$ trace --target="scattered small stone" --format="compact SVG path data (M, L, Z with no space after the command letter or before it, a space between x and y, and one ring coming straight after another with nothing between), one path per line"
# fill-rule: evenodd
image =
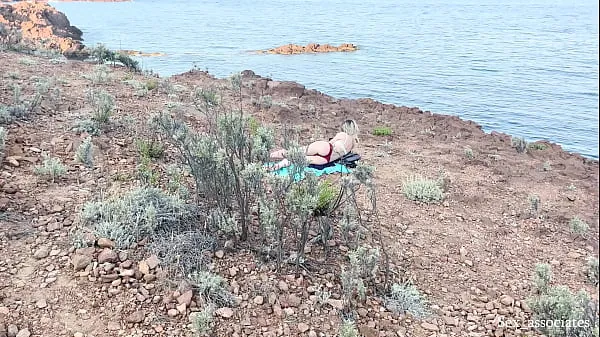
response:
M40 309L46 308L47 307L47 303L45 299L41 299L36 302L36 307Z
M16 337L30 337L31 335L30 331L26 328L21 330L17 333Z
M169 309L167 313L169 317L177 317L175 316L179 315L179 311L176 309Z
M298 323L298 329L300 333L303 333L309 330L309 328L310 328L308 324L301 322L302 323Z
M223 250L219 250L215 252L215 256L220 259L222 259L224 256L224 252Z
M45 246L42 246L35 251L33 256L37 259L41 259L45 258L49 256L50 251L49 247Z
M74 267L74 270L77 271L85 269L92 261L92 257L87 255L76 254L72 257L71 262Z
M97 245L101 248L111 248L111 249L115 247L115 245L113 241L107 238L99 238L97 242Z
M144 275L150 274L150 268L145 260L143 260L138 263L138 270Z
M330 299L328 299L327 302L330 305L335 309L340 310L340 311L344 309L344 305L342 300Z
M184 304L189 307L191 303L193 295L193 290L188 290L178 297L177 298L177 302L180 304Z
M106 248L102 250L98 256L97 260L99 264L102 264L107 262L114 263L118 262L118 254L114 251L112 249Z
M432 323L427 322L423 322L422 324L421 322L421 327L426 330L429 331L437 331L439 330L438 326Z
M503 305L508 306L512 306L514 304L514 300L511 296L507 295L503 295L502 297L501 295L500 301Z
M157 268L160 263L160 262L157 256L155 255L151 255L150 257L145 260L151 270Z
M257 305L262 305L264 302L264 297L262 296L256 296L253 300L253 302Z
M8 327L7 331L8 337L16 337L19 332L18 328L17 326L13 324L9 324Z
M218 309L214 312L219 316L225 318L231 318L233 315L233 311L231 308L227 307L223 307Z
M145 313L143 311L139 310L131 314L126 318L126 322L131 323L139 323L143 322L145 317Z
M80 332L76 332L74 335L74 337L84 337L84 334Z
M285 292L289 290L289 286L288 285L285 281L281 280L278 283L278 287L281 291Z

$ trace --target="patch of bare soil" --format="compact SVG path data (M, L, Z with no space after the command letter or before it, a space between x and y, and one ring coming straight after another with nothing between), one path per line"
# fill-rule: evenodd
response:
M373 292L353 311L362 336L540 336L532 328L499 327L499 318L528 319L530 311L523 301L532 294L532 274L536 262L551 263L556 282L576 290L584 288L597 299L599 289L585 281L586 258L598 255L598 162L565 152L556 144L544 143L546 148L517 153L508 135L498 133L486 134L475 123L406 107L398 107L369 100L336 99L292 82L271 81L246 70L243 74L244 110L266 124L279 129L284 124L297 126L304 141L331 137L345 118L355 118L362 131L358 151L364 163L376 167L375 174L382 234L398 278L409 279L426 294L434 314L423 320L390 312ZM218 88L226 100L234 101L227 81L196 70L168 78L169 90L157 85L132 86L166 80L109 67L106 74L92 63L53 60L0 51L0 104L13 105L14 85L18 85L24 98L33 97L42 78L60 91L47 94L41 105L26 119L3 125L8 132L4 159L0 168L0 336L192 336L190 318L205 305L185 284L170 282L159 262L139 245L138 249L116 250L110 242L99 240L94 247L75 250L70 233L77 224L83 203L100 197L123 193L138 185L136 139L149 132L142 127L151 114L178 104L177 112L199 130L205 126L192 105L188 93L195 87ZM229 290L237 297L239 305L216 310L213 336L336 336L342 318L340 266L347 250L338 238L330 246L330 260L316 244L306 251L311 266L299 272L289 267L279 273L258 254L241 245L228 249L220 245L212 255L212 270L225 278ZM103 89L115 96L116 111L100 135L93 137L95 167L88 168L74 160L75 151L86 136L72 130L77 123L91 115L86 97L89 89ZM444 201L438 204L418 203L407 199L402 192L402 180L415 174L444 180ZM52 183L34 174L44 152L61 159L68 173ZM571 233L568 223L575 215L591 226L584 236ZM156 166L162 169L174 161L176 153L170 148ZM330 300L320 304L315 295L320 286L332 293ZM375 136L370 133L377 126L389 126L391 135ZM529 196L539 195L540 204L533 215Z

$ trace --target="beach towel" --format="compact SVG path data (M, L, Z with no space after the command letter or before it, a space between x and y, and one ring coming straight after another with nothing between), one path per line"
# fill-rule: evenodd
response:
M309 172L314 174L318 177L325 174L342 173L351 173L350 168L356 167L357 161L361 158L358 154L351 152L334 161L323 165L318 165L312 164L305 168L303 174L296 174L295 181L299 181L304 179L305 173ZM290 175L291 169L293 168L293 164L292 166L282 168L272 172L277 175L286 176ZM273 165L275 163L270 163L266 166Z

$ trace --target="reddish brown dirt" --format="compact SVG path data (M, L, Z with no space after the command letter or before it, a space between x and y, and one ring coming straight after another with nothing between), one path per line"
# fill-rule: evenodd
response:
M357 312L359 329L364 336L495 336L539 335L529 330L499 329L494 321L499 315L530 317L519 304L532 293L531 271L539 261L553 264L556 284L566 284L574 290L585 288L597 298L598 289L588 284L584 273L587 257L598 254L598 162L568 153L550 142L547 149L518 153L511 145L510 136L498 133L487 134L475 123L411 108L382 104L369 99L354 100L334 98L291 82L275 82L246 71L243 78L245 110L266 124L278 128L283 124L298 125L303 140L332 136L344 118L355 118L361 128L361 142L356 150L365 164L375 166L382 234L399 277L412 279L434 306L435 315L424 321L389 313L373 293ZM54 64L48 59L0 51L0 104L12 104L12 84L20 84L24 98L35 93L34 78L53 78L62 95L57 104L46 101L30 119L9 124L5 159L0 168L0 336L5 325L15 324L20 329L28 329L33 336L73 336L77 331L85 336L191 336L187 315L202 305L193 301L185 313L171 317L166 313L177 304L169 300L176 289L159 276L159 281L123 277L127 284L104 283L102 277L94 278L92 269L75 272L72 264L75 256L67 234L77 221L82 204L99 196L126 192L139 182L135 181L137 158L134 139L150 113L163 110L167 102L181 102L180 112L196 127L204 125L190 103L188 92L195 86L220 88L226 100L232 100L227 81L193 70L167 79L184 89L177 99L155 88L142 97L122 80L133 78L143 83L153 78L112 68L107 83L94 84L82 76L94 73L95 65L78 61ZM338 260L325 260L316 246L309 255L315 267L302 275L275 272L255 254L240 248L215 259L215 271L222 275L241 301L231 318L215 317L215 336L336 336L340 313L330 305L316 306L310 288L328 284L335 298L340 292ZM102 88L116 97L117 110L104 132L93 140L96 149L94 169L86 169L74 161L74 151L82 138L70 130L74 123L90 115L85 96L90 88ZM446 178L444 203L427 205L409 201L402 193L402 179L415 173L434 179L441 173ZM69 173L55 183L48 183L34 174L34 166L40 163L42 150L62 159ZM568 221L576 215L591 225L585 237L570 233ZM143 252L131 251L117 262L118 268L135 270ZM530 217L528 195L537 194L541 201L539 217ZM271 95L273 106L261 108L250 103L262 96ZM392 135L376 137L370 133L377 126L390 126ZM342 258L345 248L337 241L331 250ZM170 153L157 164L162 167L174 160ZM99 249L77 254L88 254L96 260ZM473 150L473 158L465 156L466 146ZM38 250L48 248L47 256Z

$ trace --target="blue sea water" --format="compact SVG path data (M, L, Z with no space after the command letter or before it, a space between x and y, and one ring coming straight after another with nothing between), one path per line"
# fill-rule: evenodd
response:
M417 107L437 113L455 115L478 122L487 131L496 130L531 140L546 139L562 145L565 149L598 159L599 82L598 0L444 0L266 0L260 1L238 0L138 0L130 2L50 2L56 8L65 13L73 24L83 31L84 43L91 46L101 42L113 49L131 49L146 52L162 52L167 56L140 58L142 66L165 76L184 72L195 66L222 78L246 69L280 80L292 80L336 97L358 98L368 97L387 103ZM290 56L257 54L249 52L290 43L305 44L310 42L338 44L347 42L357 44L361 50L351 53L310 54Z

